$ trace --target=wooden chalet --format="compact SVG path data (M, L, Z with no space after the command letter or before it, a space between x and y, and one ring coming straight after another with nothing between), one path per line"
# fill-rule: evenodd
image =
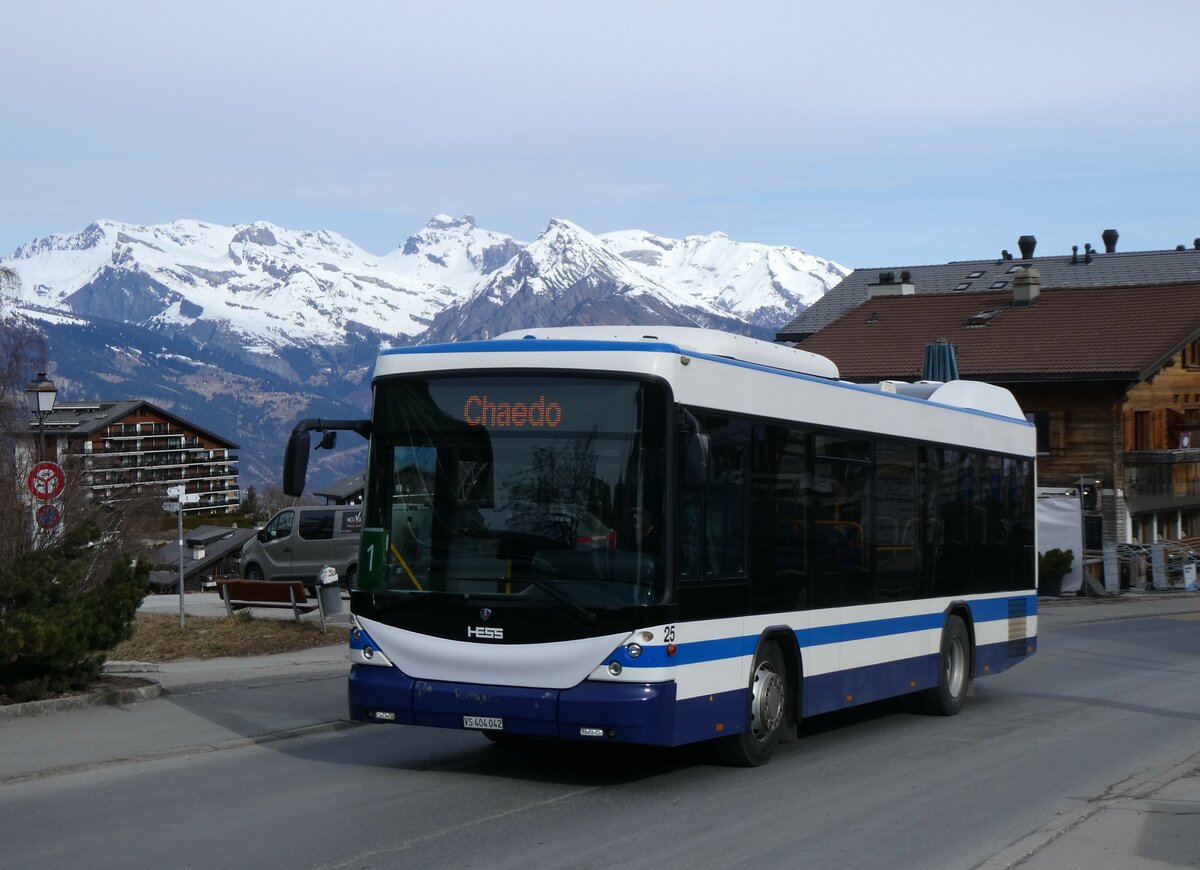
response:
M861 279L867 295L806 337L798 346L833 359L846 381L920 380L926 345L941 338L955 345L960 378L1000 384L1011 390L1037 428L1039 486L1082 487L1086 550L1100 549L1103 543L1142 543L1200 537L1200 243L1195 250L1152 253L1181 258L1172 262L1172 278L1191 270L1193 280L1156 282L1154 270L1143 268L1141 280L1113 286L1044 286L1039 269L999 260L990 266L1005 278L983 275L969 281L965 276L980 271L980 263L959 263L937 268L961 274L961 282L943 282L943 292L915 292L918 272L904 270L905 281ZM1057 270L1069 277L1090 265L1079 261L1075 271Z

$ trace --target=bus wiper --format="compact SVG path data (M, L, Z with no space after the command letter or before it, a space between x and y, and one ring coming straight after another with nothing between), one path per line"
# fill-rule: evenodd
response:
M381 613L397 610L407 606L413 599L412 594L406 591L398 593L392 593L380 591L371 593L371 602L372 608Z
M469 593L426 592L418 599L412 590L384 590L371 593L371 606L379 612L384 613L404 608L416 600L423 600L430 595L455 599L467 600L471 597Z
M596 623L597 618L595 613L578 604L564 593L553 586L553 581L545 581L528 578L521 578L521 582L534 586L543 591L563 604L568 614L585 625L592 625Z

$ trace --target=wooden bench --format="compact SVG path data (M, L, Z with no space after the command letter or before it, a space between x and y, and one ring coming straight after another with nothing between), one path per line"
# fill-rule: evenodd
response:
M303 581L277 581L234 579L217 579L217 590L225 604L228 615L232 616L234 611L252 608L268 608L291 609L298 623L302 614L319 610L322 633L326 627L325 614L319 592L315 601L307 596Z

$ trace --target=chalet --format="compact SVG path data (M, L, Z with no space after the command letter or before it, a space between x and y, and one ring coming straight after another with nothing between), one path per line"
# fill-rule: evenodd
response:
M847 381L920 380L926 345L942 338L956 346L959 377L999 384L1011 390L1037 427L1040 485L1080 487L1084 495L1085 547L1099 550L1103 542L1139 542L1200 536L1200 239L1195 249L1123 255L1088 251L1068 257L965 262L894 270L901 275L858 276L834 316L832 305L810 318L800 317L780 333L780 338L802 339L800 347L832 358ZM1051 261L1052 287L1043 279L1043 261Z
M185 513L211 515L237 512L240 503L236 443L181 418L144 400L60 402L44 418L44 430L31 421L24 449L36 452L40 434L45 436L45 458L59 462L72 476L72 485L82 485L94 500L106 504L124 501L143 493L158 499L170 488L182 486L187 494L198 496L184 505Z
M1102 233L1103 253L1085 244L1082 251L1076 246L1070 255L1035 256L1037 241L1031 234L1018 238L1019 257L1003 249L997 258L912 266L889 266L855 270L778 332L777 341L801 342L867 300L886 295L956 294L1004 290L1012 293L1015 275L1023 268L1037 268L1041 281L1041 289L1099 287L1137 287L1200 281L1200 238L1195 239L1190 248L1180 244L1173 250L1118 252L1119 232L1109 228Z

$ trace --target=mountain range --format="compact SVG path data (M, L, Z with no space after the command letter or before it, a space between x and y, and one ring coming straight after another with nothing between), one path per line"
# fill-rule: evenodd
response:
M586 324L700 325L767 338L850 271L792 247L737 242L720 233L675 240L636 230L594 235L569 221L556 219L530 244L478 226L473 218L438 215L386 255L373 255L333 231L290 231L266 222L230 227L186 219L151 227L99 220L78 233L35 239L0 261L20 278L4 307L34 320L47 336L54 379L65 399L144 398L240 444L242 486L277 482L282 444L296 419L309 416L361 417L370 404L369 379L379 347L482 338L523 327ZM362 464L361 450L315 456L311 481L320 485Z

